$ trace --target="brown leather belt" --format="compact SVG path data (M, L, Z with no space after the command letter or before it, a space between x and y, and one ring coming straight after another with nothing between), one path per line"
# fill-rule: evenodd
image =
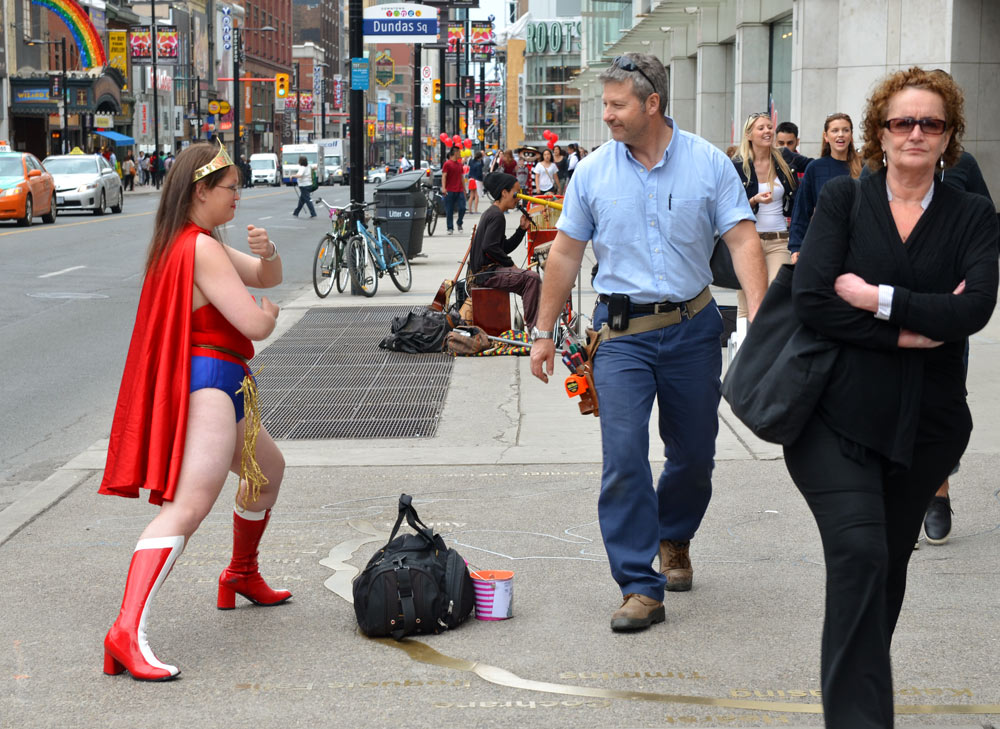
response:
M779 232L766 232L758 233L760 240L772 240L789 239L789 231L781 231Z

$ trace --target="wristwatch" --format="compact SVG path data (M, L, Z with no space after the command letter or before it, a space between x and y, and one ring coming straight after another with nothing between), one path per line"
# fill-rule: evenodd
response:
M278 256L278 250L276 245L273 240L268 242L270 242L273 248L272 254L268 257L261 257L262 261L269 262L274 261Z
M543 331L538 329L537 326L532 328L531 332L532 340L537 340L541 339L554 340L554 331L547 330Z

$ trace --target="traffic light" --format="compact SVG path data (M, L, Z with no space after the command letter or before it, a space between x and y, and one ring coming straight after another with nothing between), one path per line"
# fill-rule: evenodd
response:
M442 88L440 79L433 79L433 100L436 104L440 102L442 98Z
M279 98L287 98L289 90L290 79L289 74L281 73L275 75L276 95Z

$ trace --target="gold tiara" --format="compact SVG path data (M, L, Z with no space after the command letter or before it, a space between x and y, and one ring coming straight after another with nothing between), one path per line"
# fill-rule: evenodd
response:
M226 167L234 164L224 145L219 140L219 152L209 163L197 169L194 174L192 182L196 182L210 174Z

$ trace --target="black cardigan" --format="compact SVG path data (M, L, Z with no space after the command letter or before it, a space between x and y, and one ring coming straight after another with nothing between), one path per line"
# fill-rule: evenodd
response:
M797 190L799 181L793 170L794 186L790 182L779 165L774 164L775 172L784 189L782 201L782 213L788 219L792 214L795 194ZM759 184L754 165L751 159L749 180L745 175L743 169L743 162L740 157L736 157L732 160L746 192L748 200L753 198L759 192ZM788 154L782 151L782 155L787 164L790 160ZM752 211L756 215L759 205L751 205ZM789 169L794 170L791 164Z
M837 434L905 467L910 465L915 443L965 437L971 429L971 419L965 399L964 339L986 326L997 301L999 224L992 204L983 197L955 190L935 179L933 197L905 244L901 241L888 205L885 170L860 181L859 192L862 196L855 231L847 229L856 184L850 177L836 177L823 187L796 266L793 281L793 301L801 321L818 332L844 343L834 372L819 405L818 414ZM890 321L883 321L844 302L833 290L837 275L852 271L869 283L895 286ZM901 349L896 344L902 327L945 343L935 349ZM967 283L963 294L951 293L963 279Z
M504 267L515 267L508 254L518 247L527 232L519 227L509 238L505 238L506 222L503 213L496 205L492 205L481 215L473 242L470 257L470 272L477 273L487 268Z

